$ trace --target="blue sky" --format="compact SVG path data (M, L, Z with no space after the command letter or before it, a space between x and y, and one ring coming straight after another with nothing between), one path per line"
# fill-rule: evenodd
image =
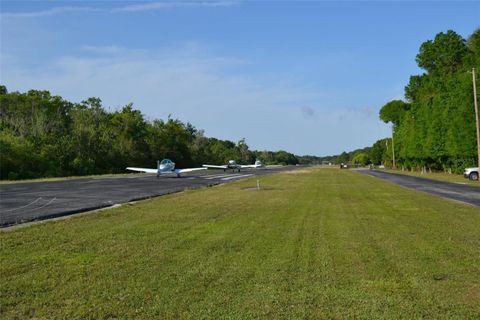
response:
M171 2L124 1L1 1L0 25L0 81L11 91L25 91L32 88L46 90L75 102L94 96L100 97L106 107L114 110L130 102L150 119L173 116L205 130L205 135L235 141L245 138L252 149L285 150L299 154L327 155L369 146L379 139L389 135L389 127L378 119L378 109L392 99L401 98L410 75L423 72L416 66L415 57L422 42L433 38L437 33L451 29L467 38L480 24L480 2L355 1L351 2L301 1L178 1Z

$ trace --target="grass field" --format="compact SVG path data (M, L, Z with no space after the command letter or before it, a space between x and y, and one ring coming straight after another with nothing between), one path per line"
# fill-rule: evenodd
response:
M406 171L386 169L382 169L382 171L407 175L425 178L430 179L450 182L469 185L472 186L480 187L480 181L472 181L463 177L463 175L455 174L451 174L440 172L436 172L426 173L422 174L421 172L411 171Z
M93 214L0 233L1 289L1 319L22 318L102 319L106 318L137 319L167 318L176 319L248 319L252 318L297 319L313 318L338 319L480 319L480 209L444 200L398 187L387 182L347 170L314 169L261 177L262 191L255 190L256 178L211 188L192 190Z

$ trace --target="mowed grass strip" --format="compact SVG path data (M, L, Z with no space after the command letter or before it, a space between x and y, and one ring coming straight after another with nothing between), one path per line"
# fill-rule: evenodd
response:
M480 188L480 181L473 181L468 179L464 177L460 174L451 174L440 172L429 172L423 173L416 171L406 171L387 169L380 169L385 172L405 175L412 176L429 179L434 180L444 181L454 183L468 185L478 187Z
M278 318L291 319L317 318L402 319L422 318L441 319L478 319L480 315L480 209L408 190L378 179L347 170L318 169L260 177L262 190L255 190L256 178L211 188L188 191L93 214L0 233L1 245L1 318L69 318L125 318L220 319Z

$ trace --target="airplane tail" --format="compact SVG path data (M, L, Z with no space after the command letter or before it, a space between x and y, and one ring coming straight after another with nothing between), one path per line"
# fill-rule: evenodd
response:
M157 177L159 177L161 173L160 164L160 160L157 160Z

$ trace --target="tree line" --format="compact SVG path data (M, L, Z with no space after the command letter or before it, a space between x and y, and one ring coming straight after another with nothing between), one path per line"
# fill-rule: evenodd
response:
M52 96L49 91L8 92L6 86L0 86L0 179L19 179L45 177L115 173L125 172L125 166L152 167L158 159L170 158L180 167L198 166L205 163L223 164L230 160L248 164L252 163L257 159L267 164L298 164L297 156L285 151L251 151L244 138L236 143L205 136L203 131L196 128L191 124L172 118L147 121L142 113L129 104L116 111L108 112L99 98L90 98L79 103L73 103L58 96Z
M395 154L398 166L408 169L428 168L432 170L450 170L456 172L462 171L464 167L475 165L477 153L473 85L471 72L473 68L480 69L480 29L478 29L466 40L452 30L437 34L434 39L423 43L416 57L416 61L419 67L426 71L422 74L411 76L408 84L405 88L405 101L399 100L390 101L380 109L380 120L392 124L394 132Z
M316 161L330 161L334 163L367 164L393 166L393 142L397 167L405 169L416 170L425 169L447 171L460 173L465 167L476 165L477 154L473 87L471 70L475 67L477 71L477 80L480 69L480 29L477 29L467 40L452 30L438 33L433 40L428 40L422 44L416 57L416 62L425 72L420 75L412 75L405 89L405 100L391 100L380 109L379 118L383 121L392 125L394 139L388 138L378 140L370 147L327 157L318 157Z
M128 165L151 167L157 159L171 158L181 167L196 166L206 163L226 163L229 159L242 163L252 163L257 159L267 164L298 164L347 163L359 165L393 165L393 141L397 166L407 169L427 168L434 170L460 172L464 167L476 165L476 137L471 68L480 69L480 29L478 29L466 40L452 30L439 33L433 39L422 43L415 61L425 72L420 75L412 75L405 89L405 100L392 100L381 108L379 116L382 121L392 124L394 139L386 138L376 141L372 146L331 156L297 156L285 151L251 151L243 138L236 143L205 136L203 131L177 119L147 121L142 113L129 104L114 112L107 111L99 98L90 98L79 103L72 103L58 96L52 96L48 91L8 92L6 86L0 86L0 179L12 179L125 172L124 168Z

